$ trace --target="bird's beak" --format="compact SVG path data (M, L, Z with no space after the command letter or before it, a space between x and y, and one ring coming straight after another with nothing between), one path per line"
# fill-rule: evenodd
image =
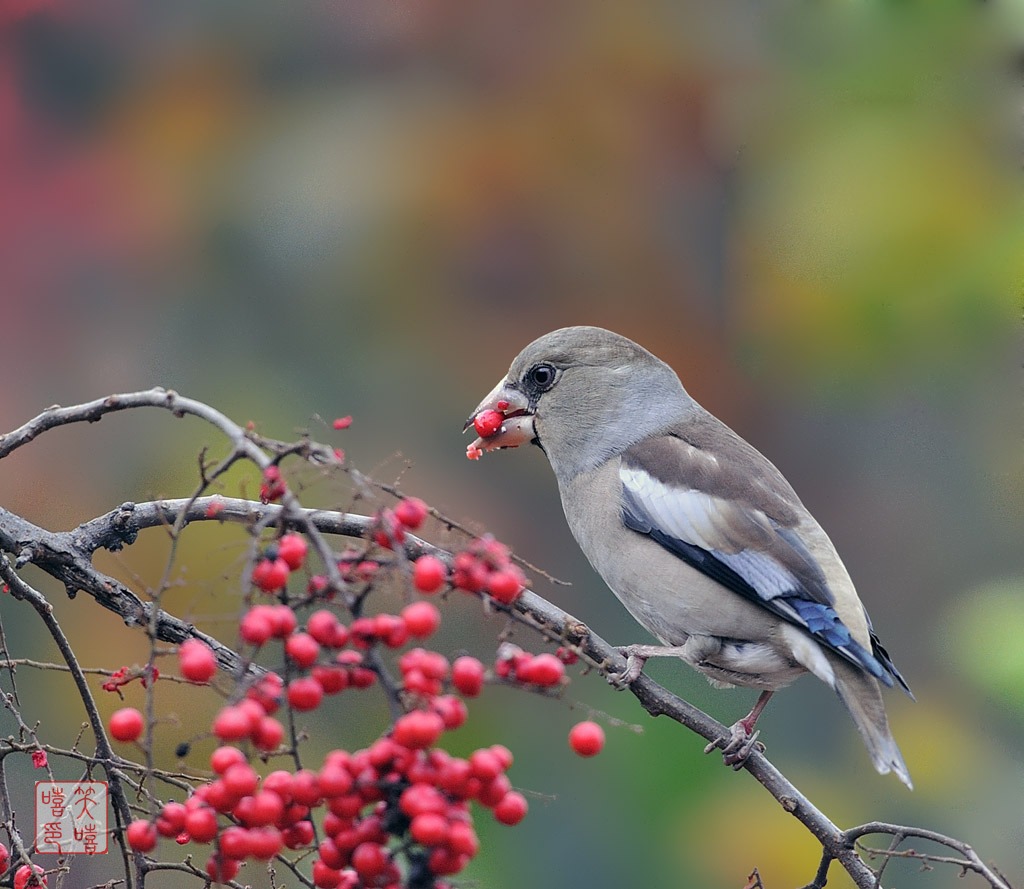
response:
M475 427L479 437L467 447L467 455L476 459L482 452L505 448L513 448L533 441L536 436L533 414L529 410L529 404L524 394L511 386L504 378L481 402L464 425L463 432Z

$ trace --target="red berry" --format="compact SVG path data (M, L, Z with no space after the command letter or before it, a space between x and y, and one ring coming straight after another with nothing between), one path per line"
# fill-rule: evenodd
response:
M392 733L394 741L404 747L412 749L422 749L430 746L437 740L444 728L444 724L441 716L435 712L415 710L402 716L396 721Z
M234 763L224 772L222 780L226 789L237 798L255 793L260 780L254 769L247 763Z
M403 675L403 684L407 689L429 696L440 694L442 681L449 675L449 665L447 659L438 652L416 648L405 652L399 660L399 665Z
M321 794L326 799L342 796L350 791L353 785L353 780L350 773L343 766L326 763L318 774L318 787Z
M13 884L15 889L25 889L29 886L46 886L48 883L43 868L37 865L33 865L23 864L15 872Z
M218 713L214 720L212 728L214 734L223 741L230 741L239 740L249 737L252 730L252 725L249 715L238 706L226 706Z
M4 844L0 842L0 873L6 872L10 861L9 852Z
M490 780L482 783L479 791L476 796L481 805L492 808L498 804L512 788L509 778L504 774L500 774Z
M281 474L279 467L275 465L271 465L264 470L260 491L260 496L261 502L266 503L272 502L280 498L286 492L286 486Z
M186 813L184 828L192 840L201 843L208 843L216 837L218 824L215 811L208 806L202 805Z
M205 867L206 872L212 882L219 883L225 883L233 879L238 873L240 868L240 864L238 860L221 854L213 854L208 860Z
M308 820L300 820L283 831L282 837L286 847L290 849L299 849L308 846L313 842L315 835L312 822Z
M144 726L144 720L142 715L137 709L128 707L117 710L111 716L109 722L110 733L117 741L128 742L137 740L142 733Z
M335 662L347 668L349 672L349 684L355 688L369 688L376 680L376 673L371 669L361 666L363 662L363 656L359 651L346 650L339 653L335 658Z
M275 713L281 702L283 686L283 680L277 673L269 672L259 678L246 692L246 698L257 702L266 714Z
M476 697L481 691L484 683L485 669L483 665L477 658L469 656L461 656L454 661L451 671L451 677L454 687L462 694L468 697Z
M154 824L147 820L137 820L130 823L126 830L126 837L129 845L137 851L144 852L150 851L156 846L158 837Z
M218 847L221 854L228 858L241 860L248 857L251 852L248 829L233 825L221 832L218 841Z
M407 497L400 501L396 506L394 510L395 517L402 525L411 530L419 528L430 512L424 501L414 497Z
M165 804L158 815L156 823L156 829L161 836L170 838L175 836L183 830L188 809L184 804L172 801Z
M404 621L396 615L388 614L379 614L373 619L374 627L374 633L388 648L400 648L408 639L409 631Z
M437 847L432 850L428 859L428 868L430 873L436 876L451 875L458 873L463 870L469 859L468 855L457 853L450 848L451 840L449 840L449 847ZM453 828L462 826L457 824Z
M505 416L498 411L491 409L486 409L475 416L473 422L475 430L481 438L487 438L491 437L499 432L504 422Z
M341 869L331 867L320 858L314 860L312 867L312 878L314 886L320 889L335 889L340 885L342 877Z
M216 748L210 755L210 764L213 771L219 774L223 774L233 765L246 762L246 758L244 753L236 747L228 745L224 745Z
M449 832L448 820L441 814L430 812L424 812L413 817L409 827L410 834L415 841L423 845L432 846L442 845L446 842Z
M404 540L405 532L404 528L395 516L392 510L385 508L377 515L378 527L374 532L374 540L380 546L386 549L392 549L395 544L399 544Z
M488 749L479 749L470 754L469 761L472 774L484 781L489 781L495 778L505 770L502 759L497 753Z
M403 688L408 691L427 697L431 697L440 693L442 687L440 682L429 678L419 669L411 669L403 672Z
M528 807L525 797L517 791L509 791L493 809L495 817L499 822L508 825L518 824L526 815Z
M310 807L318 805L322 800L322 795L319 786L319 781L317 773L308 769L301 769L292 776L291 789L292 798L295 803Z
M328 591L329 582L327 577L321 574L311 575L307 583L307 591L311 598L321 599L319 598L328 599L333 598L333 592Z
M284 735L284 729L281 723L271 716L265 716L259 722L251 736L254 744L258 749L265 751L275 750L282 742Z
M387 868L389 861L386 850L380 844L371 842L362 842L352 851L351 862L352 866L363 880L368 883L383 872Z
M336 641L339 636L339 628L344 629L334 613L326 609L319 609L308 616L306 627L306 632L321 645L327 647L338 647L345 644L344 640L340 644Z
M564 676L565 668L563 663L555 655L548 653L543 653L530 658L523 666L517 667L517 677L522 681L534 684L543 687L550 687L559 684Z
M263 781L263 790L275 793L284 803L288 803L292 801L293 789L295 776L290 772L283 769L279 769L268 774Z
M269 860L281 850L283 843L280 831L274 827L267 827L257 830L250 830L249 839L253 857L262 860Z
M468 713L465 703L460 699L451 695L442 695L434 698L431 704L432 708L441 716L446 730L452 730L461 727L466 721Z
M223 780L217 780L196 790L201 795L203 800L218 813L225 813L231 810L240 798L231 792L225 785Z
M479 848L479 840L471 825L464 822L455 822L451 825L448 845L453 852L471 857L475 855Z
M447 811L449 804L444 795L432 784L424 782L415 782L402 791L399 800L399 809L411 818L427 812L441 814Z
M509 566L508 568L491 572L487 578L486 585L487 590L494 599L505 604L511 604L518 597L524 586L522 576L514 566Z
M418 590L426 594L435 593L443 587L447 577L447 569L444 563L437 557L429 554L420 556L413 565L413 583Z
M311 675L320 685L323 690L324 694L336 694L349 686L349 676L347 671L341 667L335 666L325 666L319 665L312 668Z
M322 701L324 690L314 677L299 677L288 684L287 696L290 706L294 709L300 711L308 711L316 709Z
M403 609L400 615L410 635L417 638L426 638L436 632L441 622L441 615L439 611L431 602L419 601L410 604Z
M363 648L368 648L376 641L377 635L377 627L375 619L370 617L359 617L352 621L350 628L351 641L353 645Z
M252 580L255 585L265 592L271 593L282 589L287 582L290 570L287 562L282 558L272 559L264 558L257 562L252 571Z
M324 816L324 831L329 835L318 844L319 859L330 868L339 869L347 865L347 849L344 853L331 838L344 828L341 824L341 819L329 812Z
M305 560L308 550L308 543L303 535L292 532L282 536L277 543L278 557L284 561L291 570L296 570L301 567Z
M284 811L284 804L280 796L270 790L262 790L251 796L243 797L233 809L233 813L245 827L263 827L272 825L280 818Z
M269 607L273 623L273 633L274 637L283 639L288 637L297 628L297 620L294 612L288 605L282 604L277 604Z
M337 418L333 421L332 425L335 430L343 430L347 428L351 425L353 419L351 415L346 415L346 416Z
M604 746L605 736L604 730L597 723L590 721L583 721L573 726L569 734L569 743L574 752L583 757L591 757L600 752Z
M180 644L178 652L179 666L184 677L194 682L201 683L207 682L216 674L217 666L215 657L208 645L198 639L189 639Z
M272 637L274 626L274 612L270 606L262 605L256 605L243 615L240 625L240 635L243 640L257 646L263 645Z
M285 644L285 651L289 658L299 667L308 668L315 663L319 655L320 647L318 643L311 635L301 632L297 632L288 637Z

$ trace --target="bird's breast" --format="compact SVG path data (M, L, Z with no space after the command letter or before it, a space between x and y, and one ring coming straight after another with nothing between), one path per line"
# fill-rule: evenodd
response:
M682 646L695 637L701 641L693 650L700 653L686 660L717 683L775 689L790 682L804 671L790 656L778 616L730 591L644 535L630 530L621 522L621 485L617 458L588 473L581 473L560 488L563 506L570 529L590 563L625 607L643 627L665 645Z

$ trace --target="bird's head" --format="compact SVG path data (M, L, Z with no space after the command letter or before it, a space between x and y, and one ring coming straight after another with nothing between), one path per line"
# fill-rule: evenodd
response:
M643 438L678 422L694 406L672 368L632 341L602 328L577 326L555 330L530 343L514 360L507 374L479 404L463 428L475 428L479 436L466 450L471 458L483 452L534 442L545 451L560 481L568 481L579 472L594 467Z

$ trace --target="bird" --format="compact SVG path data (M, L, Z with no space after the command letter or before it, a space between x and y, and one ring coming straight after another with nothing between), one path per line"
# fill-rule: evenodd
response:
M879 774L893 773L910 789L911 777L887 720L881 688L897 685L913 699L910 688L879 640L852 581L832 542L778 469L741 436L697 403L668 364L625 336L592 325L556 329L529 343L512 362L509 370L472 413L463 430L475 428L479 436L466 450L469 457L531 443L543 450L554 473L568 527L589 562L637 622L657 639L660 645L633 644L620 649L628 660L616 683L624 687L637 679L650 656L675 656L700 672L716 687L749 687L761 692L751 711L705 750L721 749L726 763L738 769L762 746L755 724L774 692L809 672L834 690L851 716Z

